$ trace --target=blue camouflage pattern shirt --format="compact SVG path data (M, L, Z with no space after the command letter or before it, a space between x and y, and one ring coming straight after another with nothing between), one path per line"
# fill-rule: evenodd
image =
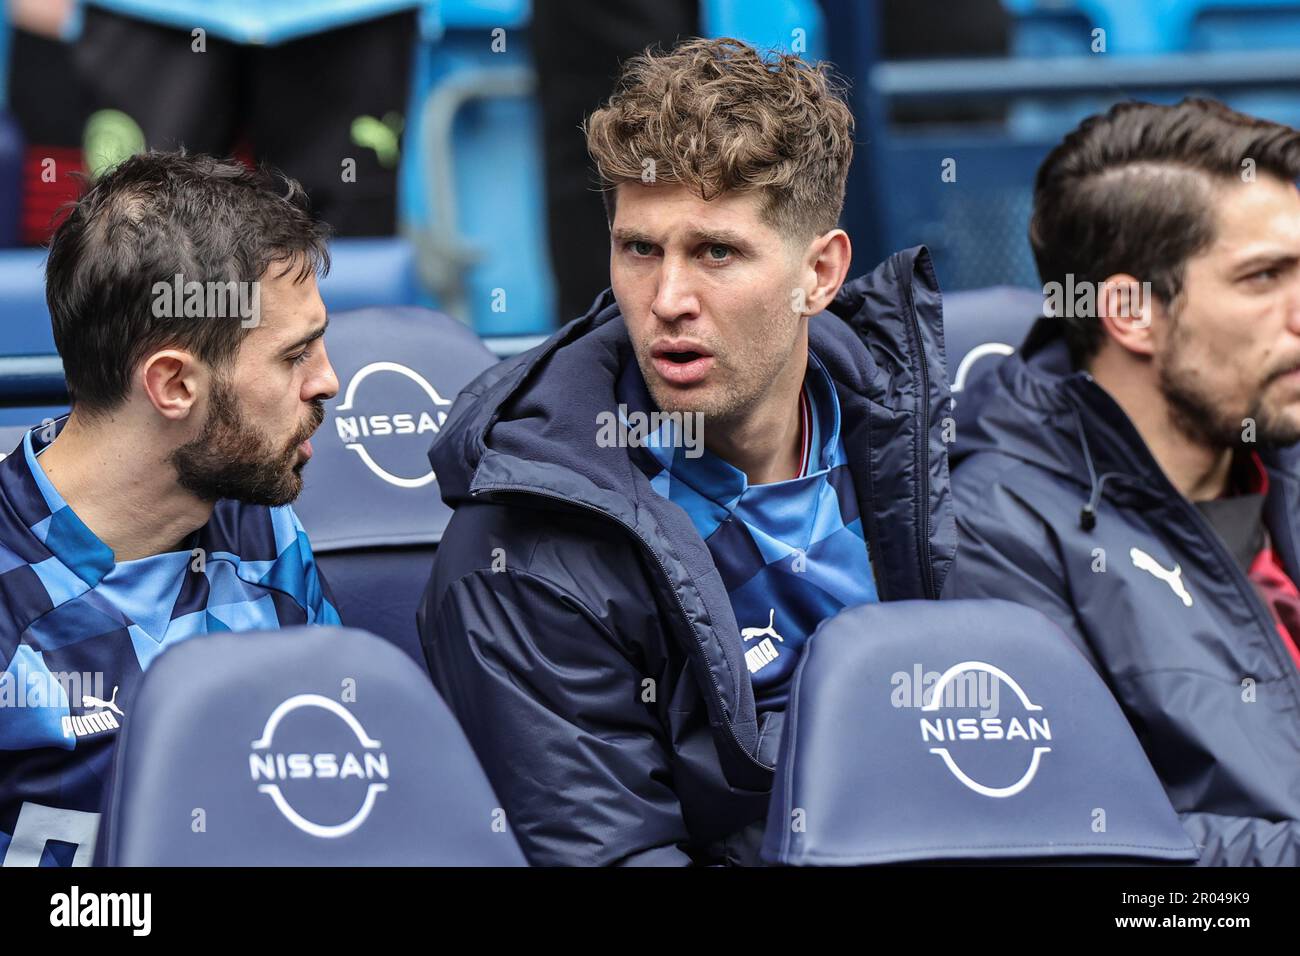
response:
M65 502L41 469L39 456L67 420L27 431L19 448L0 462L0 865L84 865L91 861L99 815L117 733L131 718L134 695L145 670L164 649L189 638L208 633L340 622L317 569L306 533L291 508L256 506L229 500L218 501L207 524L192 534L184 549L120 563Z
M811 351L800 405L805 449L799 478L750 486L746 474L702 447L692 448L688 425L668 419L638 442L631 455L656 492L684 509L707 546L728 593L740 631L758 710L781 709L787 704L790 681L802 649L819 624L845 607L877 602L879 598L840 431L840 408L832 380ZM621 373L616 390L627 416L655 411L637 363L629 361Z

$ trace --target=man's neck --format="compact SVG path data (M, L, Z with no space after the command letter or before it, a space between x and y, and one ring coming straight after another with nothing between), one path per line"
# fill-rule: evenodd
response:
M1193 441L1177 432L1177 427L1171 420L1163 426L1139 430L1155 458L1176 489L1191 501L1211 500L1222 496L1227 490L1233 462L1232 449L1215 449Z
M807 370L807 349L805 345L777 378L761 402L748 411L742 420L723 422L704 421L705 446L713 453L746 474L749 485L755 485L788 480L799 476L804 439L802 433L799 397Z
M87 426L73 413L53 443L37 459L48 480L81 520L113 553L117 563L180 549L188 536L208 522L213 506L196 498L176 484L174 469L157 450L163 443L142 441L118 419Z
M1176 420L1163 396L1153 384L1146 381L1149 376L1138 374L1132 369L1115 369L1110 363L1096 362L1090 370L1094 378L1117 402L1133 424L1167 478L1182 495L1193 502L1221 497L1227 491L1233 460L1233 449L1210 446L1190 437Z

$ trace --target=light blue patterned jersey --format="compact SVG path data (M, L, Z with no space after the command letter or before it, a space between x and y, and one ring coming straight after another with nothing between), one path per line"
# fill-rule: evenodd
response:
M270 508L225 500L218 502L208 523L191 535L183 550L117 563L110 549L76 516L45 475L38 456L55 436L38 427L0 465L0 865L63 865L89 863L117 731L131 719L134 695L145 668L167 647L192 637L214 632L339 623L338 615L324 590L305 531L289 506Z
M665 421L631 453L658 493L683 508L704 540L726 587L745 647L745 655L759 710L785 707L790 680L803 647L820 622L848 606L877 602L878 597L854 488L840 434L839 405L833 384L821 363L810 353L803 393L810 413L805 423L806 463L800 478L751 486L743 472L705 449L691 448L684 422ZM639 369L633 361L624 368L616 388L628 415L655 411Z

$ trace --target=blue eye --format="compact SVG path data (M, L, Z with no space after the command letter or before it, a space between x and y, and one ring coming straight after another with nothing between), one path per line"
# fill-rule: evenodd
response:
M632 241L628 245L634 253L639 256L649 256L653 251L653 244L645 241Z
M713 244L708 247L709 251L709 258L714 261L723 261L731 256L733 250L728 246L720 244ZM716 254L720 251L721 255Z

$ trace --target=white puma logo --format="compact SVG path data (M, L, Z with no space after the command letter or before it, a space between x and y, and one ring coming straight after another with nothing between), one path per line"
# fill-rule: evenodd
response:
M742 629L742 636L743 640L748 641L761 636L768 635L783 643L783 639L774 629L774 609L770 609L769 624L763 628L750 627Z
M87 694L82 696L82 708L88 708L96 707L109 709L121 716L124 716L124 712L116 705L115 701L119 688L115 684L110 699L106 701L92 695Z
M1181 566L1176 564L1172 570L1162 567L1152 556L1134 546L1130 551L1130 558L1136 568L1147 571L1167 584L1181 600L1185 607L1193 606L1193 599L1183 583L1181 576Z

